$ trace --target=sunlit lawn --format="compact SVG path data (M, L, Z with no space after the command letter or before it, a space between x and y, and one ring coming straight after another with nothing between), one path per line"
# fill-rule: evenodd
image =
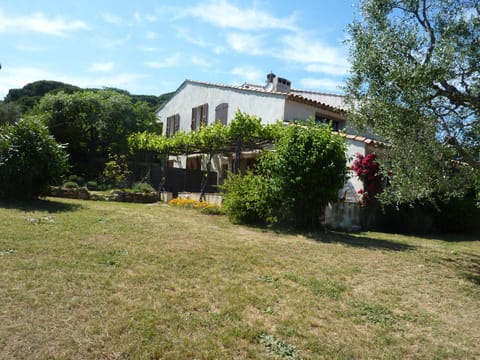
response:
M456 236L431 239L375 233L348 234L286 234L230 224L225 217L204 215L194 210L151 205L52 199L29 204L0 205L0 359L186 359L303 358L466 359L480 358L480 241L474 237Z

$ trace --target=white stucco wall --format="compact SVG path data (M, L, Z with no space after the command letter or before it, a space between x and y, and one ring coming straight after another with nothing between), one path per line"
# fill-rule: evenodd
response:
M355 159L357 152L364 156L366 155L366 151L367 145L364 143L356 140L346 139L347 146L347 150L346 152L348 164L349 169ZM349 170L349 183L354 187L356 192L361 189L363 189L363 183L360 181L352 170Z
M161 121L165 124L168 117L178 113L180 116L180 130L187 132L191 131L191 124L192 108L208 103L208 124L215 122L215 107L222 103L228 103L228 122L231 122L234 117L237 110L253 115L259 116L264 124L276 122L278 120L283 120L286 95L264 93L232 88L223 88L208 84L186 82L183 87L179 89L175 95L157 114ZM164 126L164 133L166 130L166 126Z
M315 115L318 113L322 114L328 118L340 121L345 121L344 117L338 114L333 112L320 109L311 105L306 104L295 101L287 100L285 104L285 113L284 118L286 121L297 120L305 120L311 117L315 118Z

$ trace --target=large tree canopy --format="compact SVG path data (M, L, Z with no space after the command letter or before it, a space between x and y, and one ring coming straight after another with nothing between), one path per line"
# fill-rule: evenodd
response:
M350 106L350 118L357 126L370 128L392 146L383 154L384 171L392 171L391 185L384 195L384 200L398 202L412 202L418 199L430 199L436 194L459 195L477 185L477 192L480 187L480 0L360 0L361 17L349 26L352 72L345 89Z
M46 94L32 111L37 115L42 118L57 141L67 144L67 148L74 163L79 162L92 161L96 156L105 157L110 153L115 154L128 153L127 138L132 133L142 131L155 131L158 127L156 117L147 104L142 102L134 103L130 97L112 90L97 90L95 91L81 91L70 94L62 92L55 94Z

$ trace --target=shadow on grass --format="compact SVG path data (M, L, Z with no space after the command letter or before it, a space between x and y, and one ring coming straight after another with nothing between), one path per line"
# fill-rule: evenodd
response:
M82 205L78 204L73 204L41 199L25 201L0 201L0 208L21 210L27 212L39 211L51 213L70 212L76 211L82 208Z
M413 250L417 247L411 245L399 242L362 236L356 236L348 233L336 232L329 232L325 233L315 233L307 235L307 236L315 241L323 243L337 243L355 247L394 251L404 251Z
M332 230L324 231L320 231L308 232L280 226L276 226L269 228L262 226L252 226L258 229L265 231L273 231L278 234L293 235L301 235L320 243L344 244L349 246L362 248L395 251L407 251L416 249L416 246L394 241L363 236L357 236L348 232L330 231Z
M448 242L469 242L480 241L480 233L476 233L472 232L473 233L453 233L435 234L419 235L422 237L426 239L433 240L438 240Z
M480 255L469 253L458 255L450 257L443 257L439 260L447 265L452 265L457 271L461 277L470 282L480 287Z

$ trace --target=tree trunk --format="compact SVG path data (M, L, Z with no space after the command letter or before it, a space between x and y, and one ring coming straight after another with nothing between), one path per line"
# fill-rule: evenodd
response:
M200 201L205 201L205 190L207 186L209 173L211 169L211 162L213 157L213 153L212 152L209 156L208 163L207 161L206 168L206 173L203 177L202 179L201 188Z
M243 144L242 138L236 141L236 154L233 168L233 172L234 174L238 174L239 173L240 165L240 160Z

